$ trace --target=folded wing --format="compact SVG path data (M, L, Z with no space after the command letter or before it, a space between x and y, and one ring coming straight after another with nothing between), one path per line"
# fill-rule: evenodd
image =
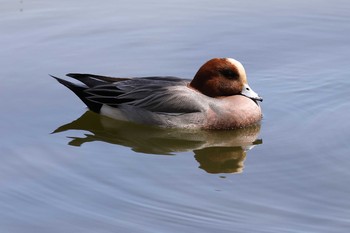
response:
M152 77L130 78L115 78L103 76L87 74L68 74L68 76L78 80L87 86L79 85L54 77L61 83L69 88L93 111L98 112L103 105L107 105L118 108L123 105L128 105L154 112L173 115L204 111L203 110L205 107L200 99L201 94L187 87L188 80L172 77Z

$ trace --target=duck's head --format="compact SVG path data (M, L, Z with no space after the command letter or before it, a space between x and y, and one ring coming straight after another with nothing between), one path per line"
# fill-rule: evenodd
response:
M242 64L238 61L234 59L230 58L215 58L208 61L203 65L199 69L190 84L190 87L195 89L204 94L211 97L215 97L237 95L243 95L254 100L262 101L262 98L256 93L252 90L248 84L245 70Z

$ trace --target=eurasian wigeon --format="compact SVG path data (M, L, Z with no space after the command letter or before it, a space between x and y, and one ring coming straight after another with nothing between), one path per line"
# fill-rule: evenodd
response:
M97 75L72 73L66 75L86 84L78 85L62 79L52 76L75 93L92 111L115 119L165 127L211 129L231 129L244 127L258 123L262 117L261 108L257 101L262 101L262 98L249 87L244 66L238 61L231 58L215 58L206 62L197 72L192 81L175 77L149 77L127 78L115 78Z

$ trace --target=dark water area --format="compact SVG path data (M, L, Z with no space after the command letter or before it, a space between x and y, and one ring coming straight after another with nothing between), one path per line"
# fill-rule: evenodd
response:
M73 1L12 1L4 0L0 9L0 100L1 157L0 170L0 232L233 232L348 232L350 228L350 122L350 17L350 3L346 1L236 1ZM264 98L262 106L264 116L261 125L238 130L213 131L162 129L111 120L88 111L80 100L48 75L64 76L68 72L91 73L121 77L167 75L191 78L203 63L213 57L232 57L242 62L246 69L250 86Z

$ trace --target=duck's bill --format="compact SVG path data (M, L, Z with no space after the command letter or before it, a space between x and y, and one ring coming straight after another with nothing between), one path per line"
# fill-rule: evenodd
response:
M248 84L244 84L243 89L241 93L243 95L254 100L261 101L263 101L263 98L258 95L257 93L252 90Z

